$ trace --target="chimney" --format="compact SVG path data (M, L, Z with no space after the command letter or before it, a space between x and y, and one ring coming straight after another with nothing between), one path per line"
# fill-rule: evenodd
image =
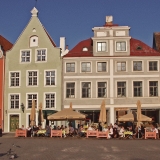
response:
M113 20L113 16L106 16L106 25L113 25L113 22L112 24Z
M62 53L65 51L65 37L60 37L60 46Z

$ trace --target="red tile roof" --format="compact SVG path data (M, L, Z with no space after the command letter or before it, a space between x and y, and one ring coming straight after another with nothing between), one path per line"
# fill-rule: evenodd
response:
M133 38L131 38L130 43L130 56L160 56L160 53L150 47L141 41ZM93 57L93 43L91 37L90 39L84 40L78 43L73 49L69 51L70 52L63 57ZM88 48L88 51L83 51L84 46L85 47Z
M6 39L2 36L0 34L0 44L3 48L4 51L6 52L6 51L11 49L13 45L12 43L11 43Z
M91 37L90 39L84 40L78 43L73 49L69 51L70 52L63 57L92 57L93 55L93 43ZM85 46L88 50L89 51L82 51Z
M130 43L130 56L160 56L160 53L150 47L141 41L133 38L131 38ZM139 49L136 48L139 47Z

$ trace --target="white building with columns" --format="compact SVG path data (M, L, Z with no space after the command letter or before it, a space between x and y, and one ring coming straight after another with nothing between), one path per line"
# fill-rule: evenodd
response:
M160 79L160 53L156 51L139 40L132 38L129 33L131 27L127 26L120 26L112 23L114 17L110 16L106 16L106 24L101 27L96 27L92 28L94 35L90 38L79 43L63 57L63 94L63 104L64 108L68 108L71 101L74 109L87 115L87 120L93 122L98 122L101 102L104 98L106 101L107 123L113 123L117 121L119 116L124 114L131 110L135 110L137 101L140 100L142 105L142 113L150 117L154 117L156 122L160 122L160 82L159 77Z

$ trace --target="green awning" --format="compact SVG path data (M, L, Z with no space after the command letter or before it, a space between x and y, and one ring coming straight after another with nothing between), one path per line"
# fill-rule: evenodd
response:
M48 116L58 112L59 111L53 110L43 110L43 115L44 119L47 119Z

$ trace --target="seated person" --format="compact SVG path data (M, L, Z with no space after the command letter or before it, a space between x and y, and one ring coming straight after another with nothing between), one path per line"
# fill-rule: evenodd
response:
M85 135L85 131L84 133L85 129L84 130L83 125L81 125L79 131L79 135L80 137L84 137Z
M111 138L113 137L113 127L111 125L109 128L108 126L109 133L108 137Z
M105 132L109 131L108 130L107 126L105 126L102 131Z
M33 127L33 136L37 136L37 133L39 129L35 124Z
M69 128L69 135L73 137L75 136L73 136L74 134L74 129L71 125Z
M121 138L124 137L124 126L123 126L120 128L119 135Z
M152 129L151 130L152 132L156 132L156 138L159 139L159 134L158 130L155 125L152 125Z
M27 137L31 137L31 131L32 129L30 125L27 129Z
M115 138L117 138L118 137L118 133L117 128L113 128L113 133L112 137Z
M90 124L87 130L92 131L94 130L94 127L93 129L91 125Z
M25 128L23 124L21 128L23 130L25 130Z
M48 126L46 126L46 131L45 136L49 137L51 133L51 126L46 125Z
M64 130L65 132L65 136L68 136L69 134L69 129L66 125Z

